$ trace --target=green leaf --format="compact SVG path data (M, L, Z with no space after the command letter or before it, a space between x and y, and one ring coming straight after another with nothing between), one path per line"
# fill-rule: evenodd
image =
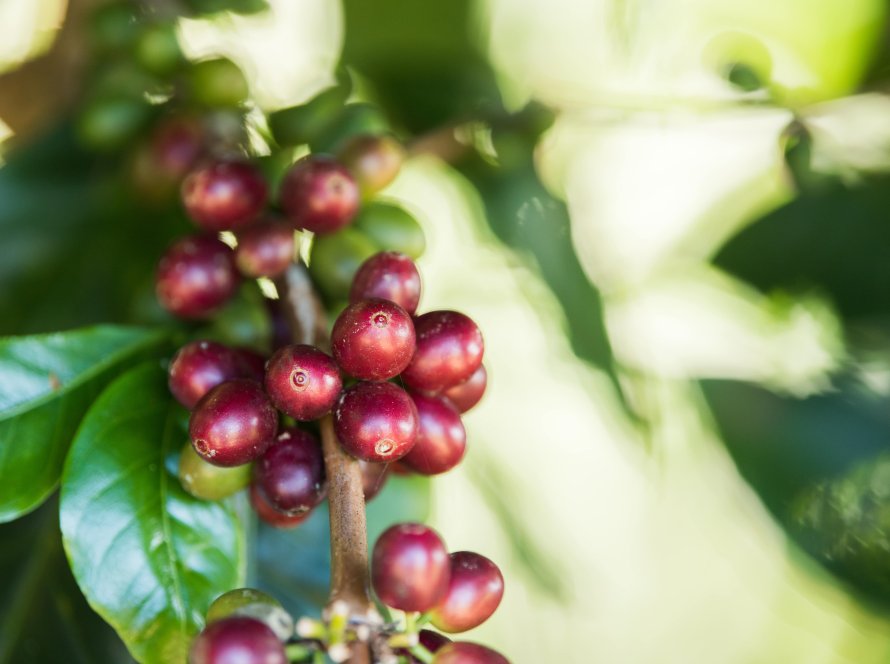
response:
M154 270L161 254L172 239L191 229L177 198L149 204L134 194L131 181L132 167L118 159L98 160L96 155L85 151L74 139L71 125L63 125L32 142L12 147L0 172L0 297L0 335L53 331L103 322L153 322L166 319L154 297Z
M50 499L39 509L21 519L0 526L0 573L5 581L0 586L0 664L17 664L23 662L46 664L117 664L132 663L124 645L114 632L88 605L73 578L63 551L58 524L58 502Z
M36 508L57 486L68 445L84 413L97 394L121 369L149 356L163 346L167 335L163 331L141 328L99 326L61 333L0 339L0 478L0 522L9 521Z
M886 406L886 397L872 391L851 376L837 378L833 391L804 398L779 395L753 385L728 381L706 381L702 383L703 392L724 442L743 476L753 486L780 521L787 522L787 508L798 493L819 482L837 475L890 447L890 413Z
M179 449L185 436L182 411L169 394L164 373L159 366L147 364L131 370L109 386L89 410L72 445L64 471L61 498L61 523L64 545L77 582L93 608L115 628L137 660L150 664L184 664L191 640L202 625L204 612L218 593L243 585L244 537L234 511L223 504L200 501L189 496L165 466L165 458Z
M808 192L787 205L766 215L742 231L725 245L715 259L716 264L765 292L777 289L792 290L815 288L828 295L845 319L890 315L890 261L886 261L886 247L890 245L890 226L885 218L890 202L890 179L882 178L854 187L838 187Z
M260 523L256 548L258 577L252 584L274 595L294 616L317 615L328 599L330 583L330 546L329 515L326 503L315 511L308 520L293 530L282 530ZM423 521L429 516L430 504L429 478L417 476L390 476L385 487L367 506L369 546L372 546L381 532L394 523L412 521Z
M837 478L819 484L802 492L793 503L790 514L793 532L806 550L828 567L855 583L868 594L886 601L890 598L890 454L886 453L860 464Z

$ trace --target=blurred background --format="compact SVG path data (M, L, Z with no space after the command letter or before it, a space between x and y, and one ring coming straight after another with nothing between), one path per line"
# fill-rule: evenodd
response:
M190 59L225 54L246 72L253 100L266 112L306 101L333 82L338 63L354 78L353 101L378 104L391 126L421 146L385 195L417 215L427 235L423 308L456 308L476 318L485 334L490 386L483 403L467 416L469 450L466 463L412 496L453 550L474 549L500 562L508 583L504 602L493 618L468 636L494 645L516 662L671 664L869 663L890 661L890 31L890 7L882 0L451 0L447 2L271 0L268 11L178 22L178 40ZM68 122L82 93L89 41L82 18L95 1L0 0L0 194L0 333L21 334L94 323L152 321L151 286L155 259L179 222L127 196L123 172L77 148ZM0 662L16 662L12 641L26 632L29 608L0 590ZM295 565L326 565L318 547ZM381 520L401 494L371 506ZM323 514L307 526L307 539L324 526ZM7 528L2 548L15 548Z

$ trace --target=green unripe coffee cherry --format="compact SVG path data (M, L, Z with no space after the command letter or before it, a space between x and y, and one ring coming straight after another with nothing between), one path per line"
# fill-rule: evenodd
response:
M362 134L351 138L346 141L337 156L338 160L349 169L359 186L363 198L367 199L372 197L391 183L398 174L405 157L405 149L397 139L388 135L377 136Z
M127 50L139 34L139 26L136 18L135 3L128 1L120 1L106 4L94 10L89 19L89 43L97 52L102 53Z
M202 459L195 451L190 443L186 443L181 452L178 469L178 475L183 488L194 497L204 500L220 500L234 494L248 486L251 476L251 464L232 467L225 467L215 466Z
M363 207L353 221L353 228L360 231L369 238L383 251L397 251L405 254L414 259L420 258L425 249L425 237L422 229L416 219L402 208L391 204L379 202L368 203Z
M88 147L101 151L111 151L122 147L138 134L147 123L152 115L152 109L148 103L140 99L117 98L99 98L87 104L78 117L76 123L76 131L79 139Z
M174 24L156 24L146 28L139 37L135 46L135 56L140 65L153 74L162 75L167 75L177 70L185 62L184 57L178 41Z
M148 72L136 62L130 59L114 57L110 58L95 71L91 85L91 98L95 99L106 98L129 98L139 100L144 100L146 92L160 92L164 90L164 82L156 76Z
M242 616L251 617L265 623L283 642L294 636L294 622L292 617L275 598L261 591L250 588L241 588L226 592L215 599L207 611L206 618L207 624L232 616Z
M226 58L215 58L194 63L190 69L188 75L191 91L195 102L201 105L213 108L220 107L233 107L241 105L249 96L249 87L246 78L240 68L233 62Z
M347 140L354 136L364 134L374 135L383 134L389 131L389 126L381 111L377 107L364 103L353 103L345 105L340 112L325 129L316 136L312 137L309 142L312 152L321 152L336 154Z
M270 114L268 118L269 127L276 142L283 146L294 146L308 143L331 126L342 109L348 93L347 91L338 86L323 91L306 103L276 111Z
M309 270L311 276L328 300L347 299L353 277L360 266L366 259L380 251L379 247L362 232L350 227L333 234L315 237L311 248Z

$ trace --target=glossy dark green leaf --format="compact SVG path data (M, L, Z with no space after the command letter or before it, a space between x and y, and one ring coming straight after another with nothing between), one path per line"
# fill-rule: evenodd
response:
M274 595L295 616L317 616L328 598L330 578L330 552L329 515L326 502L304 523L292 530L279 530L261 523L259 527L256 551L257 561L257 576L254 585ZM417 476L391 476L379 495L368 504L368 539L371 546L382 531L396 523L410 521L423 521L429 516L430 502L429 478Z
M783 207L768 214L743 230L723 247L715 259L716 264L764 291L776 289L816 289L827 294L844 317L872 317L890 315L890 263L887 259L887 250L890 245L890 226L887 222L887 211L890 207L890 180L885 178L854 187L838 187L809 192Z
M73 443L65 466L61 496L61 524L64 544L77 582L93 608L115 628L137 660L150 664L177 664L184 662L191 639L201 627L204 613L214 597L222 592L243 585L243 533L234 512L225 505L191 498L165 466L166 457L180 448L186 434L182 426L182 410L168 393L165 374L158 365L147 364L133 369L111 384L91 407Z
M0 334L23 334L64 329L103 322L153 322L163 318L153 294L154 270L160 255L173 238L191 229L176 198L163 205L149 205L133 193L129 185L130 166L117 158L101 160L78 145L68 124L32 142L18 146L3 155L7 162L0 168L0 316Z
M17 664L25 662L44 664L127 664L133 662L124 645L110 627L88 605L73 579L62 547L58 523L58 502L50 499L42 507L23 518L0 526L0 573L4 579L0 589L0 664Z
M741 473L760 495L779 520L786 522L789 506L799 492L821 481L832 478L890 447L890 413L884 397L871 391L851 378L839 378L833 391L801 399L779 395L754 385L725 381L708 381L701 384L704 394L722 437Z
M165 331L143 328L98 326L61 333L0 339L0 478L0 522L11 520L37 507L56 487L69 443L88 406L103 387L124 368L161 350L167 337Z

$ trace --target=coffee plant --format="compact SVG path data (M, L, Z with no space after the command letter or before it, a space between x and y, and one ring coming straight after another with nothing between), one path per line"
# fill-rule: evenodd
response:
M396 178L408 150L372 105L350 103L351 75L341 68L336 83L304 104L262 116L251 102L246 79L237 65L224 57L190 62L179 48L174 22L181 16L261 10L264 3L250 0L192 0L180 2L107 2L90 11L87 20L91 61L73 127L79 149L126 165L127 196L154 210L169 209L192 226L157 252L154 285L156 326L101 325L44 335L6 338L0 344L3 471L0 518L9 522L39 508L55 491L64 549L74 579L92 608L114 628L136 661L172 664L283 664L287 662L418 662L491 664L508 661L490 647L449 638L478 626L496 612L505 588L498 565L477 552L450 551L437 531L411 520L388 527L369 548L366 503L385 491L390 475L429 477L453 470L463 458L468 439L460 417L482 398L486 385L483 335L470 317L456 311L420 309L422 281L414 260L424 252L424 234L410 212L375 196ZM272 593L242 586L257 519L273 529L300 529L323 504L329 514L330 588L319 614L291 615ZM122 233L139 242L138 220L118 218ZM299 580L301 560L295 555L277 563Z

